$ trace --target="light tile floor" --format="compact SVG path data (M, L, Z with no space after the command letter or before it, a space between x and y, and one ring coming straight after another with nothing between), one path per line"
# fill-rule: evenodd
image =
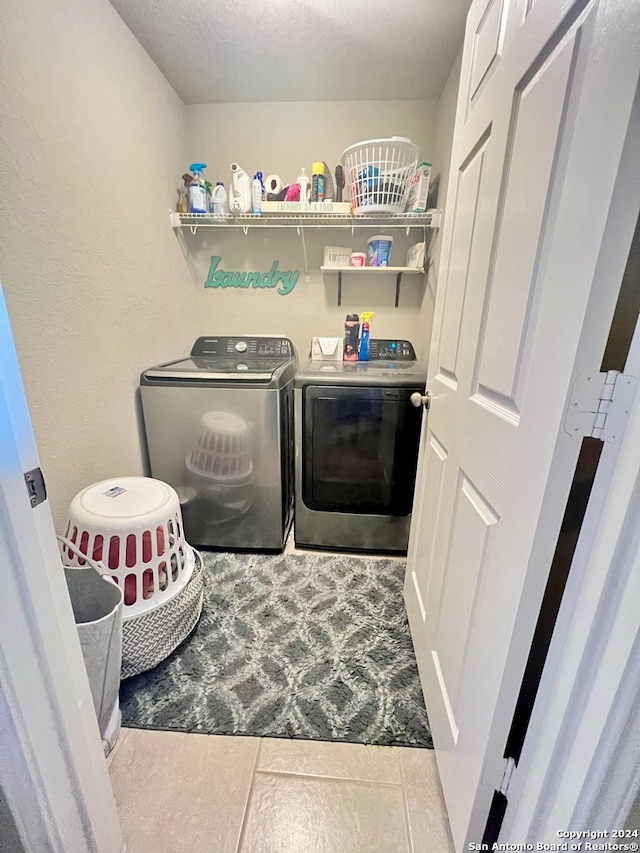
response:
M449 853L453 850L433 750L280 739L218 736L124 729L108 762L128 853L308 853Z

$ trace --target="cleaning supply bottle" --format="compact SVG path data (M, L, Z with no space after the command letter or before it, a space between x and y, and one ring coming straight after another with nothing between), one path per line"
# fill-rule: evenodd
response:
M358 346L359 324L359 315L355 313L346 314L344 332L343 361L358 362Z
M255 173L252 185L252 213L259 216L262 212L262 185L257 173Z
M324 162L324 201L334 200L334 186L333 179L330 168L326 162Z
M188 214L189 210L189 187L193 176L189 173L182 174L183 185L178 188L178 199L176 207L176 213Z
M360 361L369 361L370 347L369 343L370 339L370 322L375 313L366 311L361 313L360 318L362 325L362 329L360 341L360 345L358 359Z
M213 214L217 217L228 217L230 212L229 209L229 204L226 190L222 181L218 181L212 192L211 199L211 203L213 207Z
M304 204L308 203L310 199L310 188L311 182L309 176L306 175L304 167L302 167L300 176L297 178L297 182L300 188L300 202Z
M344 171L342 165L338 164L335 169L335 202L342 202L343 186L344 188L345 182Z
M231 195L230 208L232 213L239 214L245 214L250 212L252 208L252 183L248 174L236 163L231 163L231 170L232 174Z
M192 173L192 178L189 187L189 213L203 214L207 213L206 192L202 173L207 164L201 163L193 163L189 167Z
M212 185L210 181L206 180L205 179L204 183L206 195L206 201L207 211L209 214L213 214L212 203L212 196L211 198L212 190Z
M325 167L323 162L318 161L313 163L312 172L312 179L311 200L314 202L324 201L325 193L325 180L324 171Z
M261 188L261 199L263 202L266 198L266 189L262 171L257 171L256 176L260 182Z

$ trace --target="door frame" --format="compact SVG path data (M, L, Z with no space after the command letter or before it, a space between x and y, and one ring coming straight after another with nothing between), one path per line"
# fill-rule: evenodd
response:
M123 844L87 676L64 577L48 500L32 508L23 474L40 466L2 291L0 285L0 561L1 571L0 617L0 788L25 850L46 853L121 853Z
M559 842L558 829L621 829L640 787L640 730L636 724L640 711L640 633L637 614L640 595L640 390L635 398L622 443L604 445L584 517L519 762L512 777L500 840ZM610 257L627 256L631 239L629 223L638 220L637 188L640 184L640 83L634 101L601 258L603 268L608 266ZM627 356L625 373L640 379L640 317Z
M640 630L637 622L640 586L640 392L635 399L625 437L620 446L608 445L604 448L557 621L519 765L512 778L500 840L559 842L558 829L622 829L640 786L640 730L636 724L640 710ZM640 374L640 320L629 355L627 373Z

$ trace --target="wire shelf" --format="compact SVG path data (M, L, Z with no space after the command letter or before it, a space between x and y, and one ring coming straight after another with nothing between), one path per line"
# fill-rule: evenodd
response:
M171 224L174 229L187 228L195 234L198 228L240 229L246 232L251 228L278 229L367 229L383 227L387 229L440 228L441 210L431 210L420 214L384 215L363 215L355 216L337 213L319 214L314 212L276 213L231 215L225 219L206 214L188 214L170 213Z

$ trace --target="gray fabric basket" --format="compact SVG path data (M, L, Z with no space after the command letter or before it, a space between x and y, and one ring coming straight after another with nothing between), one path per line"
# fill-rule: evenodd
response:
M147 613L123 620L122 679L134 676L152 668L169 656L191 632L199 620L202 611L203 601L204 577L202 556L193 548L195 559L193 573L187 585L172 599Z
M121 718L119 706L119 693L122 647L122 625L123 593L112 581L101 576L93 567L79 568L64 567L66 580L89 682L105 755L114 747L120 730Z

